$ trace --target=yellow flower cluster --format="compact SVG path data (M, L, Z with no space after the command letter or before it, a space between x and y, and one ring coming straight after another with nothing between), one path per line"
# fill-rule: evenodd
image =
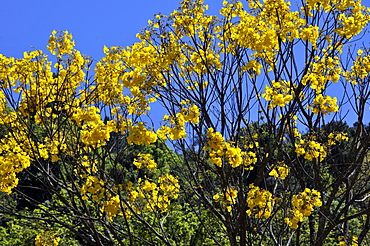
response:
M187 122L195 124L198 124L199 122L199 115L200 117L199 107L193 104L188 107L182 108L180 112L184 117L184 121ZM185 102L183 103L188 103L186 102Z
M173 26L175 34L178 38L182 38L184 36L193 37L197 35L201 37L207 37L207 32L208 26L213 22L213 16L205 16L205 12L208 8L208 5L204 5L202 0L193 1L189 0L185 0L181 2L179 10L174 11L170 14L173 21L172 28Z
M224 48L223 52L232 52L233 48L238 47L248 48L249 50L255 51L268 60L272 61L275 56L274 52L278 49L278 40L277 33L271 25L273 24L271 19L265 19L266 16L249 14L243 8L243 3L236 1L233 3L224 2L225 6L220 12L225 18L231 21L231 18L240 18L240 22L236 24L229 22L223 28L223 32L216 37L220 40L219 46Z
M122 217L123 213L121 211L121 203L119 195L115 195L117 196L112 197L105 201L104 200L102 211L104 211L110 220L112 220L112 218L118 215L121 215Z
M313 101L313 105L311 105L311 109L314 114L318 114L321 113L325 114L329 114L332 112L336 112L339 110L339 106L337 106L337 99L336 97L332 98L329 96L328 95L324 96L321 94L320 94L316 96Z
M137 159L135 158L133 163L137 168L142 169L140 168L154 169L158 166L157 165L153 159L151 159L151 155L149 154L139 154L138 156L139 158Z
M241 70L242 72L247 71L250 77L253 78L259 75L260 75L261 71L262 67L263 68L262 64L260 64L257 60L253 59L249 61L248 62L248 63L241 68Z
M252 139L248 139L248 138L242 136L239 141L239 145L242 146L243 146L244 149L249 149L248 151L246 150L242 152L243 154L243 165L245 170L253 170L254 168L253 163L254 165L257 161L257 156L255 152L254 152L249 150L254 150L253 149L255 150L259 148L259 142L257 141L258 135L259 134L254 134L252 137Z
M72 118L78 126L82 128L80 132L81 136L81 141L85 144L89 146L93 146L97 147L104 146L110 138L110 133L117 130L113 121L109 121L105 124L101 119L100 113L99 115L100 110L94 106L90 106L85 109L81 108L76 109L74 115L73 113Z
M106 189L104 188L105 182L101 180L95 176L88 176L84 185L82 186L80 191L82 195L82 199L85 200L87 200L91 195L92 200L95 201L96 201L100 200L104 198L106 193Z
M227 20L221 30L214 29L221 33L216 36L220 41L217 45L222 48L222 52L232 52L235 47L241 47L246 48L256 52L250 56L260 58L272 68L275 66L275 56L280 47L279 42L292 42L296 39L300 39L304 41L309 41L315 49L320 32L318 26L307 25L305 19L301 18L299 11L291 11L290 2L282 0L266 0L262 2L258 1L248 1L250 11L247 12L240 1L223 1L224 7L220 10L221 15ZM235 17L235 21L231 20Z
M305 217L310 216L315 206L316 207L320 207L322 204L321 199L320 201L321 196L320 192L317 191L313 189L306 188L303 192L297 195L294 195L293 198L292 203L293 209L289 218L285 218L285 224L286 222L289 226L289 227L294 229L298 228L298 224L299 222L303 222Z
M235 168L241 165L250 166L248 165L254 164L257 160L255 154L252 152L244 152L238 147L233 147L229 142L225 142L224 137L218 132L214 132L214 128L209 128L207 134L208 145L204 147L204 150L208 152L210 158L210 162L218 167L222 167L223 161L227 161L233 168Z
M286 81L272 81L272 87L266 86L265 91L265 93L261 96L264 98L268 101L270 102L268 106L269 109L273 109L277 106L283 107L287 104L293 99L295 84L292 84Z
M334 132L336 133L330 133L328 136L329 140L328 141L328 145L334 145L339 142L339 143L343 141L348 141L349 139L347 135L348 135L347 133L339 132L340 133Z
M273 203L272 194L268 191L258 187L253 184L250 184L249 187L250 189L247 194L247 201L249 209L247 211L247 215L249 216L253 216L256 218L268 218L271 216Z
M66 143L62 143L59 141L63 141L63 137L56 134L55 134L53 139L48 138L50 137L45 137L43 142L46 144L38 143L38 150L41 158L48 159L50 156L52 162L55 162L61 159L60 158L59 156L60 152L66 151L67 147Z
M342 12L338 17L337 20L339 23L339 27L334 31L338 34L348 39L350 39L360 33L366 26L370 20L370 8L365 8L367 7L362 6L361 1L353 0L347 0L341 1L337 0L336 8Z
M218 193L213 196L214 201L217 202L221 203L227 210L229 212L231 212L232 208L232 206L230 205L236 204L237 201L238 191L235 189L228 187L222 194L218 194Z
M1 87L4 89L8 89L12 86L14 86L16 82L16 79L11 76L9 78L9 75L13 74L15 70L15 66L14 65L15 59L11 57L7 57L1 54L0 55L0 81L2 81L2 83ZM3 104L5 99L5 97L2 91L0 97L2 101L1 107L2 107L1 113L3 111L5 104Z
M338 2L338 0L305 0L306 5L305 5L308 10L310 11L315 10L319 11L322 9L326 12L332 10L332 4L336 2ZM310 17L311 15L313 13L310 13Z
M333 112L337 112L339 108L337 104L337 98L322 94L325 89L330 81L334 83L338 82L340 78L342 73L342 69L339 57L333 55L331 51L335 48L341 52L342 45L339 43L334 45L330 45L325 49L323 49L323 57L314 57L315 61L310 63L308 72L303 76L302 80L302 84L310 87L315 93L312 103L309 107L313 113L318 114L320 113L325 114L329 114Z
M347 238L343 236L339 236L338 238L339 244L338 242L338 246L358 246L358 238L356 237L350 237L348 240Z
M97 122L101 121L101 116L99 115L100 111L99 109L94 106L90 106L85 109L80 108L76 109L73 115L72 114L72 119L76 122L77 126L82 127L82 126L84 123L93 122Z
M344 13L339 15L337 20L340 24L340 27L336 29L337 33L347 38L354 36L361 32L366 25L369 20L369 9L361 5L361 1L353 0L305 0L306 4L303 12L308 16L313 16L312 10L319 11L324 10L324 12L334 11L338 11Z
M192 62L191 70L200 75L205 74L211 70L212 72L214 69L219 70L223 67L222 66L219 54L216 54L214 49L209 49L205 50L201 49L192 53L190 57L190 62ZM183 62L184 61L188 59L183 56L182 57Z
M327 154L325 146L313 140L308 141L301 139L299 143L296 146L295 152L299 155L298 156L304 155L304 158L307 160L323 161Z
M339 81L342 70L340 63L339 57L335 56L330 58L330 52L333 48L333 46L329 46L327 50L324 50L324 57L320 58L321 57L315 57L315 62L311 63L308 73L302 78L302 84L310 86L314 91L315 89L316 94L320 94L325 88L328 82L331 81L335 83Z
M47 49L54 55L58 54L57 55L59 60L61 58L60 56L71 53L75 45L75 43L72 38L72 35L68 33L68 31L59 32L54 30L51 35L48 44Z
M250 151L246 152L242 152L243 154L243 165L245 170L253 170L254 168L255 167L251 166L257 162L257 157L256 153L252 152L253 151ZM256 143L258 143L257 141Z
M311 43L312 47L316 47L317 41L319 37L319 28L318 26L314 26L310 25L306 27L301 29L301 33L300 31L299 36L303 41L308 41Z
M184 138L187 136L185 127L185 123L189 123L198 124L199 122L199 118L200 114L198 106L194 105L195 104L191 104L186 107L181 108L180 112L176 113L176 115L164 116L164 121L167 122L167 125L163 125L157 132L158 136L163 139L167 136L172 140L176 140ZM185 101L180 104L184 105L189 103Z
M158 135L161 139L165 139L167 135L169 139L174 140L178 140L186 137L187 136L185 128L185 119L183 114L181 113L177 113L174 117L174 115L169 116L165 115L163 120L170 126L164 125L160 126L162 127L156 131Z
M143 41L126 48L118 47L104 48L105 57L98 62L95 68L96 86L93 91L94 97L107 106L111 106L120 105L127 110L128 114L139 115L145 114L150 110L149 103L157 101L152 94L152 88L157 85L165 85L163 74L164 71L168 70L168 66L172 63L173 59L161 54L161 48L155 46L147 42L150 38L150 31L138 37Z
M40 51L24 52L24 59L18 59L12 66L14 71L8 79L10 81L18 81L17 85L10 83L13 86L17 86L13 90L17 93L23 92L19 109L24 116L34 117L37 124L43 125L47 117L57 118L62 111L69 114L72 108L78 104L78 100L73 96L79 86L85 83L85 72L88 68L90 61L87 57L83 57L78 51L74 49L74 42L70 39L73 37L65 32L55 32L55 30L49 40L49 48L53 53L58 52L57 62L54 66L58 72L53 74L51 66L51 62L48 61L47 56Z
M271 176L275 176L273 177L279 178L284 180L287 176L289 173L289 168L284 162L280 162L276 165L274 165L274 167L269 174Z
M86 177L86 182L82 187L80 191L82 195L82 200L88 200L90 197L93 201L97 202L101 212L104 212L110 221L117 215L123 216L122 209L127 207L122 203L119 195L115 195L105 188L105 182L101 180L95 176L84 174L83 177ZM114 187L113 190L117 191L119 187ZM129 215L126 210L124 214Z
M157 137L156 133L145 128L145 124L143 122L139 122L137 125L131 126L129 128L129 136L127 137L127 141L130 145L134 144L139 145L145 145L147 146L157 141Z
M86 200L91 197L92 201L97 201L100 211L106 215L110 221L115 217L124 215L128 217L132 217L132 212L127 206L133 209L137 213L139 214L147 212L164 213L167 211L172 199L177 199L180 188L178 179L168 173L158 178L158 182L154 182L147 178L143 179L139 178L136 187L130 182L125 185L119 185L111 190L106 188L103 181L94 176L88 176L85 183L81 189L82 199ZM119 194L114 194L114 192L123 191L128 196L128 200L124 202Z
M359 84L361 85L365 83L366 79L370 73L370 65L369 67L370 61L370 56L368 55L363 55L363 51L362 50L358 50L356 60L354 61L354 65L352 66L350 70L345 73L345 77L347 81L354 85Z
M98 172L97 165L98 161L95 159L88 156L83 156L77 160L77 164L78 163L75 167L74 171L76 175L78 175L83 178L88 178L86 177L91 176L94 174Z
M51 231L44 231L42 232L36 236L35 241L35 245L38 246L55 246L59 245L61 238L56 235L59 235L55 232Z
M130 192L130 199L134 208L137 213L143 213L149 211L157 213L162 213L167 212L168 208L170 204L170 199L177 199L180 187L178 180L173 176L169 174L160 177L157 184L147 179L143 181L141 178L138 181L138 187Z
M178 194L180 187L178 180L173 176L169 174L167 174L165 175L160 177L159 180L159 186L161 191L163 191L166 196L176 199L178 196Z
M27 147L25 150L25 146L17 141L17 139L12 136L8 135L0 140L0 192L5 192L10 194L12 189L18 185L18 179L15 174L20 172L24 169L30 166L31 160L30 156L28 154Z

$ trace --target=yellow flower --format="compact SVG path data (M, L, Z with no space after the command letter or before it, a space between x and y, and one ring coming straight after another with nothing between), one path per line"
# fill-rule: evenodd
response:
M255 153L251 152L244 152L238 147L233 147L229 142L225 142L223 136L218 132L214 132L214 128L209 128L207 134L208 145L203 148L208 152L210 158L210 162L219 167L223 166L222 165L223 161L226 161L234 168L238 167L242 165L248 166L256 162L256 157Z
M304 159L310 160L323 161L324 159L327 155L326 148L321 144L313 140L309 141L310 140L303 140L301 139L299 144L296 144L295 152L299 155L297 156L304 155Z
M289 169L287 165L286 165L282 162L281 162L275 166L268 175L273 176L281 179L285 179L287 176L289 172Z
M35 245L38 246L55 246L59 245L61 238L57 236L57 233L52 231L45 231L38 234L35 239Z
M247 211L247 215L249 216L253 216L256 218L268 218L271 216L272 210L272 206L273 202L272 195L269 191L265 190L251 184L249 187L250 189L248 192L247 196L247 201L249 209Z
M238 191L235 189L231 188L227 188L225 191L225 197L226 201L230 204L234 204L236 203L236 199L238 195Z
M110 198L109 200L105 201L102 209L107 215L110 220L117 215L120 214L121 206L120 208L121 204L120 200L119 195L117 195L115 196Z
M311 109L313 113L317 114L321 112L321 113L325 114L329 114L332 112L336 112L340 109L339 108L337 105L337 99L336 97L332 98L329 96L323 96L321 93L314 98L313 105L311 105Z
M104 188L105 182L94 176L88 176L84 185L82 186L80 191L83 196L83 197L85 201L88 197L87 195L91 195L94 201L96 201L103 198L107 189Z
M289 218L285 218L285 223L287 223L290 227L294 229L298 227L298 223L304 221L305 217L310 216L315 207L320 207L322 204L321 199L320 201L321 196L320 192L317 191L313 189L306 188L304 191L297 195L294 195L293 198L292 202L293 208L291 215Z
M131 133L130 134L127 139L127 141L130 145L134 144L139 145L143 145L143 144L147 146L157 141L157 137L156 133L149 130L145 128L145 124L143 122L139 122L138 125L130 127L129 132Z
M285 81L272 81L272 87L266 86L264 95L262 93L262 97L266 99L266 101L270 102L269 106L269 109L273 109L277 106L284 107L292 100L293 100L294 91L293 89L297 86L293 84L291 85L289 82Z
M135 158L133 163L137 168L142 169L140 168L154 169L158 166L157 165L154 160L151 159L151 155L149 154L139 154L138 156L139 158L137 159Z

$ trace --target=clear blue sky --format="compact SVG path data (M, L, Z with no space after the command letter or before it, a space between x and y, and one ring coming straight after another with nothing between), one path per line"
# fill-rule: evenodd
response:
M20 58L23 56L23 52L32 50L34 48L43 50L46 54L50 54L46 49L47 42L52 30L67 30L72 33L76 43L76 47L83 54L90 56L95 60L99 60L103 55L103 46L128 46L137 41L136 34L147 25L147 21L153 18L155 14L161 13L167 15L179 7L179 0L75 0L0 0L0 12L2 19L0 23L0 54ZM223 0L205 0L205 2L210 4L209 14L217 14ZM370 38L368 37L362 40L366 45L370 47L369 42ZM362 0L365 6L370 7L370 0ZM296 0L291 0L293 6Z
M83 53L96 59L103 57L103 46L127 46L132 44L137 40L135 35L146 26L148 20L153 18L155 13L169 14L180 5L177 0L94 0L87 1L85 0L0 0L0 12L2 19L0 23L0 53L6 56L22 57L24 51L32 50L32 46L38 49L45 50L49 36L53 30L67 30L72 33L77 46L75 47Z
M137 40L135 35L146 26L148 20L153 18L155 14L160 13L167 15L179 7L179 0L68 0L0 0L0 12L2 19L0 23L0 53L6 56L10 56L21 58L24 51L28 51L33 49L32 47L46 51L46 47L49 36L54 29L60 31L67 30L73 34L77 49L83 54L91 56L98 61L103 55L103 46L127 46L132 44ZM212 14L217 14L223 0L205 0L206 3L211 3L209 12ZM370 0L362 0L365 6L370 7ZM363 40L368 44L370 39ZM293 6L296 0L291 0Z

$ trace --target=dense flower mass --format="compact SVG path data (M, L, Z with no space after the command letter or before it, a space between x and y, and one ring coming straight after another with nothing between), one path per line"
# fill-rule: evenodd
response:
M247 215L249 216L253 216L256 218L268 218L271 216L273 203L272 194L268 191L260 188L251 184L250 186L249 184L250 191L249 189L247 196L248 194L247 200L248 206Z
M157 166L157 165L153 159L152 160L150 154L139 154L138 156L139 158L134 160L133 164L138 168L140 169L141 168L155 169Z
M301 193L293 196L293 200L292 202L293 208L291 212L291 217L285 218L285 222L292 228L296 228L298 227L298 223L303 222L306 217L310 216L314 209L314 207L318 207L322 206L321 196L320 192L317 191L313 189L312 190L307 188Z
M285 164L282 162L283 163L278 163L271 171L269 174L271 176L273 176L277 178L284 179L288 176L289 172L289 167Z
M150 211L157 213L166 213L172 199L177 199L180 187L179 182L175 177L169 174L165 175L160 177L157 184L149 180L145 180L139 179L138 184L136 191L131 192L131 200L137 213L144 213Z
M272 109L276 107L277 106L283 107L290 102L293 98L294 91L290 88L294 88L294 85L290 85L289 82L283 81L280 82L276 81L272 81L272 87L268 87L268 85L265 89L265 93L261 96L264 98L268 101L271 101L270 105L269 103L269 108Z
M325 146L318 142L314 140L303 140L301 139L299 143L296 146L295 152L299 155L297 156L303 155L305 159L312 161L313 160L322 162L327 155L327 152Z

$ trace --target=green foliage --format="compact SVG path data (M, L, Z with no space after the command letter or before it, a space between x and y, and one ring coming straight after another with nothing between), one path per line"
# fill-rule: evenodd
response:
M0 245L9 246L19 245L20 246L27 246L34 245L35 238L38 233L38 229L34 226L29 227L28 223L30 222L23 220L16 220L17 219L11 218L15 220L11 221L9 221L0 226Z
M27 246L34 245L36 236L40 233L44 231L52 231L56 233L61 238L60 245L71 246L77 246L81 245L78 240L75 239L75 235L71 233L68 229L64 227L59 224L46 222L51 219L51 216L44 213L39 209L35 209L34 211L26 210L17 212L20 213L16 216L2 216L1 220L0 233L0 245L9 246L19 245L22 246ZM57 214L59 220L64 223L68 223L69 216L61 216ZM41 219L43 220L38 220L39 215ZM24 217L19 219L18 217Z

